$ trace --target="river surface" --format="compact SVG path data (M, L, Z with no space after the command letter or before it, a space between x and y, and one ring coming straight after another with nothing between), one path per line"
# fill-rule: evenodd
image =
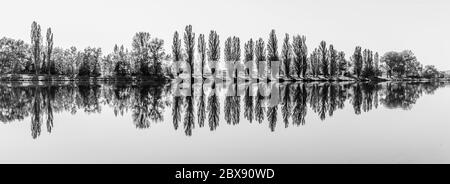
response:
M6 83L0 85L0 163L450 163L450 88L447 82L386 82L380 83L336 82L245 84L222 83L184 84L171 83L167 84L73 83L42 84Z

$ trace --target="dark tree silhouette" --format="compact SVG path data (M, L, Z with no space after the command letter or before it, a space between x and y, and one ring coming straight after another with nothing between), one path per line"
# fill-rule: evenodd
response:
M256 97L255 110L255 120L259 122L260 124L264 120L264 116L265 110L263 106L264 96L261 95L260 89L259 87L257 93Z
M239 64L241 55L240 42L240 41L239 37L233 37L232 44L232 60L234 64L235 68L235 81L237 84L238 74L238 67L237 65Z
M283 64L284 73L287 78L290 78L290 68L292 52L292 47L289 40L289 34L286 33L284 38L282 50L281 57Z
M255 46L255 55L256 61L258 72L259 75L265 71L260 71L258 70L263 69L263 67L259 67L266 59L266 53L265 46L264 42L262 38L260 38L256 41ZM262 76L258 76L258 78L260 77Z
M267 45L267 59L269 62L269 67L271 66L271 62L273 61L277 61L279 60L278 49L278 43L275 31L276 30L272 29L269 35L269 37Z
M149 70L150 60L149 52L150 44L150 34L147 32L137 32L133 38L132 43L132 50L134 55L136 59L138 73L143 76L146 76L150 74Z
M289 124L289 119L291 116L291 111L292 107L291 103L290 92L291 92L290 87L292 85L288 84L282 89L284 89L282 95L282 105L281 109L283 118L283 122L285 123L285 128L287 128Z
M214 63L216 65L220 58L220 41L219 36L216 31L211 30L210 35L209 33L208 48L207 53L209 61ZM211 68L212 75L213 74L215 74L215 68Z
M294 68L298 77L306 77L307 65L307 51L306 42L306 38L307 37L298 35L293 37L293 43L292 48L293 46L294 64Z
M33 58L34 64L34 68L36 77L38 76L40 60L41 49L42 39L41 34L41 30L40 25L33 21L31 28L31 45Z
M198 98L199 98L197 104L197 116L199 127L203 127L204 126L204 122L206 117L205 104L205 95L204 91L203 82L200 90L200 94Z
M151 72L152 76L157 77L159 78L163 76L162 69L162 63L161 63L165 55L163 47L164 43L165 42L161 39L155 38L151 40L149 50L150 56L152 63L151 62L151 67L150 74Z
M195 82L193 81L194 63L194 53L195 37L195 33L192 32L192 27L191 25L187 25L185 29L184 37L185 51L187 56L186 61L189 64L190 68L190 78L191 82Z
M198 51L200 59L200 66L201 76L203 79L204 75L204 67L206 60L206 44L203 33L202 35L201 33L198 38Z
M338 75L344 75L344 74L347 70L348 64L347 66L347 62L345 58L345 53L343 51L339 51L341 52L338 52L337 60L338 66Z
M245 42L244 49L244 59L245 63L252 62L253 62L254 56L254 44L252 39L250 39L246 44ZM249 75L250 75L250 70L253 70L253 68L246 68L246 74Z
M50 76L52 71L52 67L54 71L54 64L51 58L53 49L53 33L51 32L51 28L48 28L47 31L46 37L47 49L46 53L47 59L47 65L48 75Z
M187 95L185 98L185 108L184 125L185 133L187 136L191 136L192 134L192 130L193 130L195 126L194 119L194 109L192 87L191 88L191 95Z
M361 47L359 46L358 45L355 49L354 53L352 57L353 61L353 71L357 78L360 78L362 70L362 63L363 65L362 58Z
M176 63L184 59L182 57L181 44L181 40L177 31L175 31L173 38L172 49L173 61L175 65L177 65ZM176 71L175 71L178 77L179 74L178 67Z
M181 112L182 108L184 101L183 103L183 98L181 96L175 95L173 99L172 114L172 118L174 126L174 129L177 130L179 125L179 123L181 119Z
M321 41L319 46L320 60L321 65L322 73L325 77L328 77L329 75L329 63L327 55L327 50L326 43L325 41Z
M254 99L252 94L250 94L250 87L248 86L245 91L244 102L244 116L251 124L254 117L253 104L253 99Z
M305 119L307 112L306 99L307 101L307 93L305 84L298 84L297 87L294 92L294 96L293 99L295 103L293 110L292 118L293 120L293 124L297 125L304 125L305 123Z
M328 56L330 65L330 76L332 77L336 77L338 73L338 57L337 52L332 44L331 45L330 43L328 52L329 52Z
M353 89L353 93L352 104L356 115L357 113L357 115L361 114L361 111L362 97L363 99L362 94L361 87L359 83L358 83L354 85L352 89Z
M208 103L207 107L208 115L209 126L211 131L215 130L219 125L220 106L220 103L215 91L215 83L213 83L212 86L212 91L209 97L208 98Z

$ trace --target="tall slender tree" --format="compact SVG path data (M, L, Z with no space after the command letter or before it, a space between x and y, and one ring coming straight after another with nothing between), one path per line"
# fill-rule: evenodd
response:
M50 27L49 29L48 27L46 36L47 50L47 54L46 52L48 67L48 74L50 77L52 69L54 65L51 59L53 48L53 34Z
M163 76L162 69L162 64L161 62L164 56L165 56L164 47L164 41L161 39L157 38L153 38L150 43L149 50L150 56L151 62L152 60L150 73L155 77L161 77Z
M190 68L190 74L191 82L195 82L193 80L194 64L193 62L194 60L194 53L195 37L195 33L193 33L192 29L192 25L187 25L185 29L184 37L185 51L187 56L186 61L189 64Z
M306 76L308 66L307 62L308 60L308 56L306 42L306 38L307 37L298 35L293 37L293 45L292 45L294 57L294 66L297 76L305 78Z
M338 73L338 63L337 58L338 60L337 52L332 44L329 45L329 51L328 49L329 54L328 56L330 64L330 73L331 77L335 77Z
M255 46L255 55L256 61L258 72L258 74L260 74L264 72L265 71L258 71L263 68L259 66L266 60L266 53L265 44L262 38L260 38L256 41ZM259 77L261 76L257 76Z
M254 56L254 44L252 39L250 39L246 44L245 42L244 49L244 60L246 63L249 62L253 62ZM246 74L249 75L250 75L250 70L253 70L253 68L246 68Z
M172 50L173 64L177 67L175 72L176 72L177 77L179 75L178 66L179 63L178 62L182 60L181 42L181 39L179 38L179 34L176 30L173 37Z
M225 61L228 62L232 62L233 60L233 54L232 49L233 45L232 40L233 42L232 37L228 37L225 42L224 49L224 53Z
M377 51L374 56L374 69L376 73L376 76L380 76L381 72L379 68L379 55Z
M354 53L352 57L353 63L353 69L354 73L357 77L358 79L361 75L362 69L362 58L361 47L359 46L358 45L355 49Z
M200 34L198 38L198 52L200 59L200 67L202 80L203 80L204 74L204 67L206 60L206 43L204 38L204 34Z
M39 70L40 59L41 49L42 38L41 35L41 29L39 24L38 24L34 20L31 26L31 41L32 53L34 64L34 68L36 77L38 76Z
M284 68L284 72L286 77L290 78L290 68L292 52L292 47L289 40L289 34L286 33L285 36L283 43L282 52L281 56Z
M219 36L216 31L211 30L209 35L208 44L208 51L207 49L208 60L214 64L215 65L216 65L220 58L220 41ZM215 74L215 67L212 67L211 69L211 73L214 74Z
M329 75L329 64L327 56L327 50L326 43L325 41L321 41L319 46L320 60L321 65L322 73L325 77L328 77Z
M339 51L341 52L338 52L338 74L340 75L344 75L344 74L347 69L347 61L345 59L345 53L343 51Z
M306 38L305 36L301 36L301 57L302 55L301 63L302 75L304 79L306 76L308 65L307 61L308 53L307 47L306 44Z
M267 45L267 57L269 69L272 65L272 62L277 61L279 60L278 49L278 43L275 31L276 30L272 29L269 35L269 37Z
M138 74L142 76L146 76L150 74L149 70L150 60L149 51L151 38L149 33L147 32L139 32L134 35L134 36L132 40L132 51L136 61Z
M233 37L232 46L232 50L233 60L235 68L235 79L237 80L238 77L238 67L240 60L241 54L240 41L239 37ZM236 80L236 84L237 82Z

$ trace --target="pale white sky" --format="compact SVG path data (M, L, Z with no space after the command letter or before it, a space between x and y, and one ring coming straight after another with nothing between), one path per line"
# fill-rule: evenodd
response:
M197 39L199 33L208 34L211 29L217 30L220 36L222 49L225 38L234 35L240 37L242 42L252 38L263 37L266 41L271 28L276 29L280 46L285 33L306 35L309 51L317 46L321 40L334 44L335 48L346 52L346 57L350 56L356 45L382 53L392 50L411 49L423 64L435 64L439 69L446 70L450 69L450 40L450 1L446 0L303 0L228 0L224 1L212 0L128 0L124 1L110 0L73 0L69 1L57 0L1 0L0 5L0 36L4 36L21 39L29 42L31 22L35 20L40 23L43 30L50 26L54 33L55 46L68 47L73 45L80 49L89 46L100 46L105 52L110 52L115 44L123 44L130 49L132 37L135 32L142 31L148 32L154 37L165 39L166 52L171 52L170 47L174 30L182 32L186 24L192 24Z

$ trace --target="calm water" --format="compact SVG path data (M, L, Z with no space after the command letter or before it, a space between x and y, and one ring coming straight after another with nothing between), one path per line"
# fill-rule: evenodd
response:
M156 85L111 84L107 83L87 84L65 83L48 85L12 84L0 84L0 163L450 163L450 89L447 82L389 82L373 84L367 83L320 83L240 84L210 83L196 84L187 90L176 84Z

